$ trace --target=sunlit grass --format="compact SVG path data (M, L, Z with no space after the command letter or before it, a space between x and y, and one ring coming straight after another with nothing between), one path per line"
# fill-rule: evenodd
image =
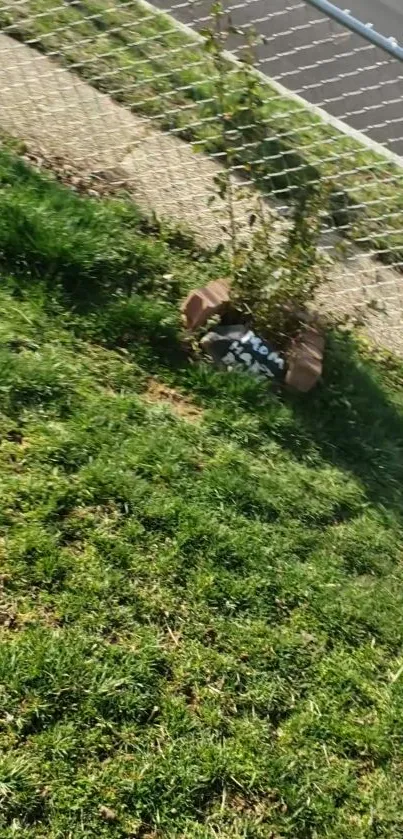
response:
M188 283L219 275L224 258L201 252L179 233L151 227L129 203L83 199L31 172L8 153L1 153L0 430L1 497L0 708L0 821L2 836L35 839L118 837L348 839L401 838L401 738L403 699L402 450L403 369L397 361L360 352L345 335L328 339L324 385L305 398L277 395L246 378L219 374L202 364L191 364L182 343L175 301ZM167 401L150 405L146 396L151 375L198 405L197 422L179 417ZM135 293L127 297L128 277Z

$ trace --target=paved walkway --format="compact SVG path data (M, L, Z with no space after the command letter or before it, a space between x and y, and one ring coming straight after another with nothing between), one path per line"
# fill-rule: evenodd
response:
M130 112L49 58L3 34L0 34L0 127L5 131L25 141L29 149L44 156L63 158L83 173L107 172L109 181L128 185L139 203L146 208L188 224L208 242L221 241L222 231L217 213L208 207L208 199L213 191L213 178L221 168L206 157L194 153L190 145L175 136L163 133L151 125L150 121Z
M208 206L208 198L215 192L213 179L221 170L218 164L204 156L193 152L191 146L175 136L161 132L145 119L126 110L58 64L29 47L0 33L0 126L4 131L25 141L29 150L45 157L63 159L83 174L107 173L109 181L129 188L137 202L146 209L188 225L202 241L210 245L222 241L226 207L215 203L215 210ZM338 262L332 272L332 282L323 291L321 303L324 309L351 312L374 300L387 311L369 315L367 331L378 343L403 354L403 284L401 275L381 265L375 260L356 251L343 263ZM250 200L246 198L236 202L237 216L246 227Z

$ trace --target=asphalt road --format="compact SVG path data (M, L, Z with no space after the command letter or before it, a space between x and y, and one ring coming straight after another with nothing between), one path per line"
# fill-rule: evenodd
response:
M349 0L348 7L352 14L364 22L369 22L373 24L374 28L387 36L392 35L403 43L403 4L402 0Z
M231 8L232 23L238 28L252 26L266 41L257 48L256 59L260 70L314 104L319 105L333 115L342 119L354 128L366 132L370 137L387 146L395 153L403 156L403 64L326 18L302 0L225 0L226 9ZM343 0L342 6L364 22L371 22L378 31L385 35L394 37L403 44L403 0ZM197 29L206 26L212 0L195 0L173 6L173 0L155 0L157 5ZM242 39L231 35L227 48L237 53Z

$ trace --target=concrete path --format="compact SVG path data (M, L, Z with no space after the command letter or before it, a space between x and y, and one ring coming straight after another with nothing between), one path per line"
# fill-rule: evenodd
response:
M211 246L224 238L223 225L228 222L225 204L217 202L215 210L208 206L208 199L215 191L213 179L221 170L219 165L203 155L195 154L186 142L158 130L149 121L128 111L50 59L0 33L0 126L2 130L24 141L29 151L44 157L63 161L84 175L105 174L109 182L129 189L137 203L144 208L186 224L205 243ZM378 343L403 354L403 296L401 275L379 265L376 261L354 249L345 261L334 266L330 285L323 289L320 302L323 309L338 312L356 312L372 299L387 310L382 313L371 313L366 330ZM240 226L247 227L251 199L246 197L235 203Z
M110 183L128 185L138 203L147 209L189 225L208 244L221 241L224 205L218 206L219 214L208 207L208 200L214 189L213 179L221 167L206 157L193 152L191 146L172 135L162 133L145 119L120 106L69 71L35 50L0 33L0 129L25 141L29 149L46 157L64 159L84 174L106 172ZM241 202L236 208L241 215L247 209Z

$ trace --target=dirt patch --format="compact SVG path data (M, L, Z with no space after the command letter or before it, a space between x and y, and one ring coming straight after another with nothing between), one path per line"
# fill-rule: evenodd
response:
M129 185L125 184L122 172L113 170L91 172L81 168L60 155L49 155L42 149L37 148L36 153L27 149L21 154L22 159L37 172L45 174L63 184L77 193L94 197L113 196L120 197L126 194L129 189Z
M163 404L168 405L174 414L180 418L194 423L199 422L203 414L203 410L184 396L173 389L151 378L148 384L147 390L144 394L144 399L148 402L156 404Z

